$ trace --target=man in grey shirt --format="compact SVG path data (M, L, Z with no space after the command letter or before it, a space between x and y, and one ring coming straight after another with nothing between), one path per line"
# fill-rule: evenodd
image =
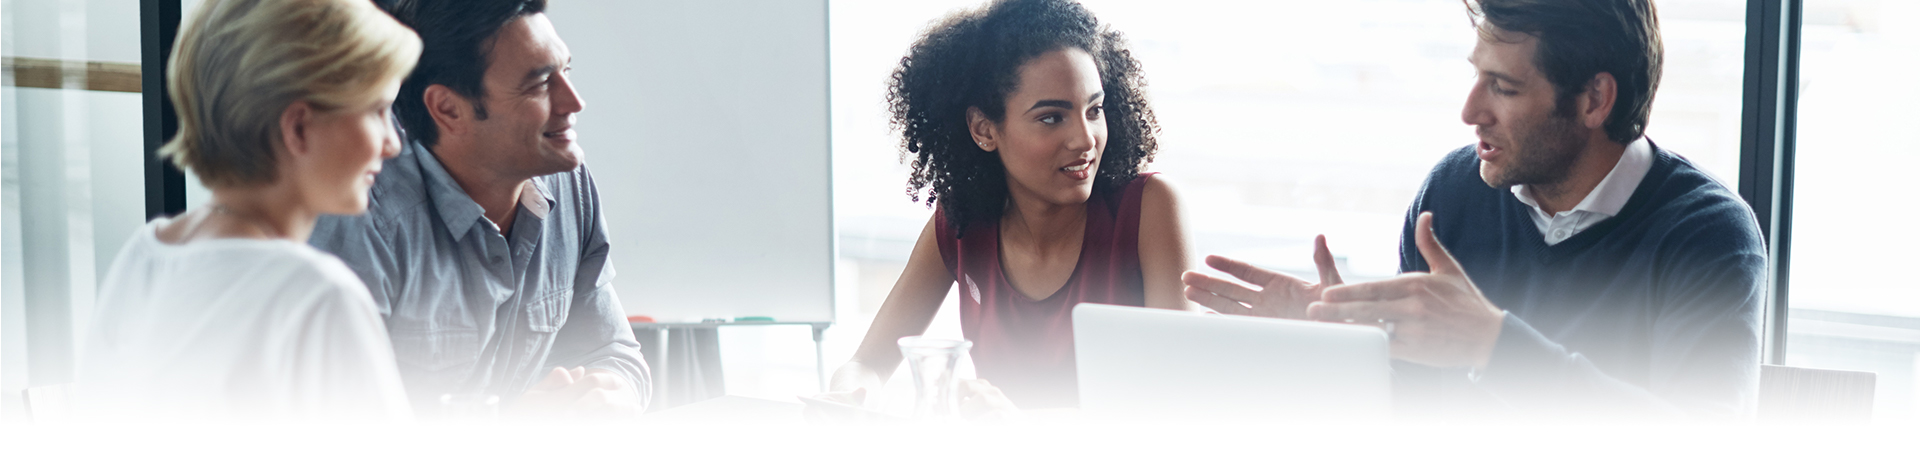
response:
M402 377L418 411L429 413L497 394L510 408L529 412L630 414L644 409L650 393L650 375L609 280L614 276L597 191L574 140L573 115L585 107L568 78L570 54L543 13L545 0L399 0L388 10L420 34L424 47L419 65L402 85L394 108L406 132L405 149L376 177L365 216L324 216L315 229L310 243L342 258L365 281L386 321Z

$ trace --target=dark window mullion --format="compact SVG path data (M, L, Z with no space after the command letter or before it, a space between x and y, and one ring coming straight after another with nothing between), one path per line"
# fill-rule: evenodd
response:
M169 55L181 20L181 0L141 0L142 104L144 131L144 166L146 215L147 219L178 214L185 209L185 175L172 164L157 155L159 148L178 131L178 120L166 90L166 73Z
M1763 342L1766 363L1785 364L1788 310L1794 151L1797 104L1802 0L1749 0L1748 7L1739 192L1753 209L1767 244L1770 267Z

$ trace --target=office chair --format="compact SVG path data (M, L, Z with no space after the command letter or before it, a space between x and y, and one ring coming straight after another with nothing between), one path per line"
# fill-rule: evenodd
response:
M1866 422L1872 418L1876 373L1770 365L1762 365L1757 416L1761 421L1797 421Z

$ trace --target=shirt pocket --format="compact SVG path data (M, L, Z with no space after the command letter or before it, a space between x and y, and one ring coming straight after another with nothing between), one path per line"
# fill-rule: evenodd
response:
M527 322L531 331L548 333L558 331L568 317L573 290L562 288L540 295L537 300L531 303L527 311L528 317Z

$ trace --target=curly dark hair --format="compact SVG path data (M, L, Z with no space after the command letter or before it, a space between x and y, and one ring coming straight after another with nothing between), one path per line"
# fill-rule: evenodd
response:
M955 13L936 23L914 43L892 74L887 97L893 127L901 132L902 161L911 160L907 194L915 201L938 205L958 238L975 221L999 218L1007 207L1008 193L1005 168L995 154L979 150L969 131L967 109L976 107L997 124L1005 119L1005 101L1018 87L1018 68L1041 54L1068 48L1084 50L1095 60L1104 92L1108 136L1093 187L1094 195L1112 195L1137 177L1142 166L1154 158L1159 127L1146 98L1140 64L1132 56L1121 33L1103 25L1081 5L1069 0L997 0L979 9Z

